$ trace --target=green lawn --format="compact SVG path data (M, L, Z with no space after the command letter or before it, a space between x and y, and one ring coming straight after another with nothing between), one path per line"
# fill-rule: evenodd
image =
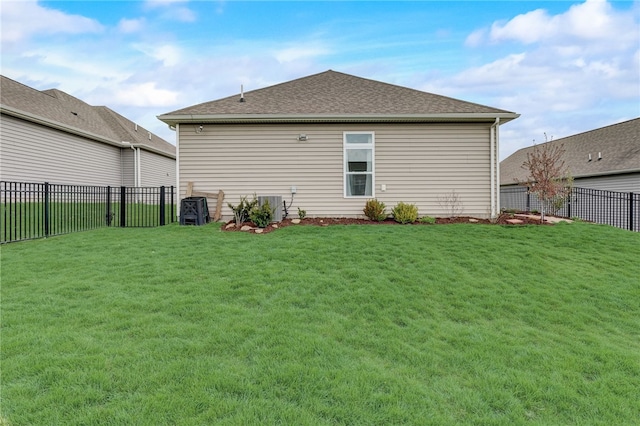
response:
M219 225L141 229L109 228L1 246L1 425L254 425L260 424L321 425L342 424L389 425L639 424L640 416L640 234L604 226L577 223L537 227L507 227L484 225L288 227L266 235L219 232Z

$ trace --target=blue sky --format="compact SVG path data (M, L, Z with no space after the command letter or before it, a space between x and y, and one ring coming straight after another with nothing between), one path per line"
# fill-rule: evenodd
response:
M352 1L307 1L301 2L267 1L64 1L0 0L2 57L1 72L6 76L37 89L59 88L93 105L106 105L173 143L176 135L155 117L176 109L238 93L241 84L248 91L330 69L517 112L522 117L501 127L501 159L525 146L544 141L545 133L556 139L640 116L640 2L599 0L535 2L521 1Z

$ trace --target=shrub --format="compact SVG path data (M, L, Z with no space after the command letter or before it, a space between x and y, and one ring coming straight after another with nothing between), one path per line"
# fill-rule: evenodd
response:
M298 215L299 219L304 219L306 216L306 210L303 210L298 207Z
M377 200L378 199L371 199L367 201L365 206L363 210L365 216L371 220L379 221L383 221L387 216L385 203Z
M250 218L253 223L260 228L264 228L268 226L271 222L273 220L273 216L275 209L272 209L267 199L261 206L254 206L250 213Z
M403 224L412 223L416 221L418 217L418 207L414 204L406 204L400 201L392 210L392 214L396 222L402 223Z
M228 207L233 211L236 225L240 226L244 222L249 221L251 212L258 204L258 200L256 198L255 193L251 201L246 200L248 196L240 197L240 203L236 206L232 205L231 203L227 203Z
M436 222L436 218L429 216L424 216L426 217L422 217L420 220L421 223L431 224L435 224Z

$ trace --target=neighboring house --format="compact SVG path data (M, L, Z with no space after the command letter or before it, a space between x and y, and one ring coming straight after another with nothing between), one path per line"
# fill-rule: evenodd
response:
M0 75L0 180L11 181L106 186L170 186L176 184L175 146L162 139L105 106L92 106L66 93L56 89L40 91Z
M225 202L237 204L241 196L282 196L288 204L294 196L290 211L295 217L298 207L314 217L361 217L367 199L376 198L391 208L398 202L415 203L421 215L445 215L448 210L438 199L456 192L463 209L462 214L484 217L495 216L499 211L498 150L500 125L519 117L516 113L345 74L329 70L325 72L164 114L158 118L176 129L177 135L179 195L184 198L189 182L197 192L225 192L223 216L230 219L231 213Z
M640 117L631 120L548 142L538 145L542 148L545 144L560 146L566 151L563 158L569 172L574 179L574 187L606 190L620 192L631 192L640 193ZM519 181L527 181L528 171L521 167L527 158L527 154L533 151L534 147L520 149L500 163L501 183L503 188L517 185Z

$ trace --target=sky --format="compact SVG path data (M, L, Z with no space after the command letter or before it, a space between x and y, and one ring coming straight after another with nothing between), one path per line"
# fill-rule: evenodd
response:
M174 144L176 134L156 117L181 108L237 94L243 84L245 92L329 70L333 70L515 112L522 116L500 127L500 159L524 147L640 117L640 2L636 1L314 1L199 1L177 0L121 1L68 1L0 0L1 74L39 90L58 88L92 105L105 105Z

